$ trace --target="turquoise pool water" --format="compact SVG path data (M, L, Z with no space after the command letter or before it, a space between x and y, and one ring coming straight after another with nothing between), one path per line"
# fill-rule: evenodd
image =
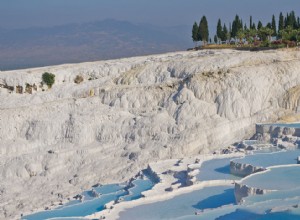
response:
M300 212L299 208L294 209L293 206L299 203L300 189L288 193L284 196L283 192L281 196L277 192L273 192L269 194L262 195L258 195L245 198L246 202L241 205L231 205L209 210L205 210L204 212L199 215L188 215L179 217L173 219L180 220L215 220L213 219L222 220L236 220L244 219L249 220L264 219L285 219L300 219ZM288 211L283 211L276 213L270 213L270 210L275 207L280 207L292 209ZM274 193L279 195L269 195Z
M45 211L37 213L23 217L23 219L32 220L37 220L57 218L68 217L82 217L104 210L104 206L109 202L117 200L120 198L124 198L126 201L138 199L142 196L141 192L151 189L155 183L146 177L145 179L138 179L133 181L133 187L128 189L128 191L125 190L125 185L114 184L106 185L94 188L95 191L99 193L99 197L96 198L92 197L90 191L82 192L86 199L84 202L72 201L73 204L67 204L62 207L53 210Z
M108 194L116 192L120 190L124 189L125 185L123 184L107 184L109 185L105 185L94 188L96 192L100 193L101 194Z
M223 179L230 180L237 180L241 178L236 176L235 176L230 173L230 160L234 159L234 157L230 158L220 159L215 159L203 162L199 170L200 172L196 176L196 177L198 181L217 180Z
M51 220L89 220L85 218L74 218L70 217L72 218L67 217L65 218L51 218Z
M247 205L251 205L257 203L259 203L267 201L272 201L274 204L276 200L281 202L283 199L292 198L299 198L299 202L300 200L300 186L292 189L287 189L276 191L261 195L257 196L251 196L244 198L244 202L243 204Z
M126 210L120 213L120 220L135 219L151 220L160 219L191 220L195 219L211 220L215 219L222 220L249 219L257 219L261 220L270 219L300 219L300 214L299 209L295 209L272 213L270 210L277 207L283 209L286 207L292 207L296 204L300 203L300 165L296 165L291 167L286 167L272 168L269 172L257 174L246 179L244 183L259 188L276 189L277 191L261 195L251 196L246 198L243 204L237 205L234 203L233 192L230 188L209 187L172 198L168 200L139 206ZM293 151L284 151L251 155L241 159L233 159L244 161L251 162L258 166L265 166L267 167L277 165L295 164L295 159L300 151L297 150ZM217 159L209 161L203 163L197 178L199 180L233 179L229 172L229 162L232 158L226 159ZM195 211L204 210L199 215L195 215Z
M278 190L293 189L299 187L300 179L300 165L294 165L296 166L286 167L273 168L268 171L263 173L259 173L251 176L242 181L242 184L245 184L252 187L263 189Z
M281 127L296 128L300 128L300 123L277 123L273 124L265 124L268 125L276 127L277 125L277 127Z
M53 218L58 217L83 217L87 215L89 215L93 213L98 212L104 209L104 205L109 202L117 199L121 196L123 196L127 194L128 193L124 190L117 191L119 192L103 195L96 199L91 200L74 205L70 206L66 206L65 208L58 209L36 213L32 215L25 216L23 219L32 220L37 220Z
M208 187L188 193L183 194L167 200L138 206L126 210L120 213L120 220L150 220L165 219L184 220L203 219L208 220L212 219L223 220L248 219L262 220L271 219L300 219L300 209L295 206L295 204L300 204L300 165L296 165L291 167L286 167L272 168L269 172L257 174L243 180L243 183L258 188L279 190L262 195L251 196L244 198L244 203L239 205L235 204L234 191L233 186L220 186ZM145 179L138 179L133 181L131 188L127 189L125 184L111 184L93 188L100 196L95 198L91 190L83 192L84 202L72 201L54 210L40 212L22 218L32 220L50 219L54 220L84 220L84 216L103 210L106 203L117 200L122 201L129 201L138 199L142 197L142 192L146 191L152 188L155 182L146 177ZM196 176L198 181L221 180L240 180L240 178L230 174L230 160L246 164L251 164L255 166L268 167L278 165L296 164L296 159L300 154L300 149L289 151L282 151L278 152L277 149L273 149L266 148L253 155L248 155L244 158L234 158L216 159L204 162L200 169L200 173ZM269 211L275 207L278 208L291 207L291 209L274 213ZM300 124L293 124L292 126L300 126ZM250 140L249 144L256 144ZM200 215L195 215L196 211Z
M254 140L245 140L242 142L248 145L256 145L260 144L260 141Z
M276 146L268 145L267 146L265 145L264 147L260 147L259 149L251 151L253 152L253 154L271 153L281 152L284 151Z
M299 220L300 218L300 209L293 209L295 210L291 210L283 212L271 213L263 215L257 219L260 220L292 220Z
M216 218L216 220L238 220L242 219L249 220L299 220L300 214L299 210L291 210L282 212L268 213L268 211L265 211L265 213L257 213L253 210L243 209L237 209L235 212Z
M217 187L208 187L188 193L177 196L171 199L159 202L138 206L120 213L120 219L123 220L141 219L145 220L160 219L175 219L184 216L190 215L194 215L195 211L199 211L199 210L216 208L221 206L235 203L233 187L223 186L219 186Z
M234 159L234 161L243 164L250 164L256 166L262 167L266 167L278 165L297 164L296 160L299 155L300 157L300 149L295 149L297 150L284 151L269 153L262 153L251 155L247 155L246 157L239 159Z
M142 192L149 190L153 187L153 182L152 182L149 180L144 180L138 179L133 182L135 186L129 189L129 195L122 196L121 199L124 199L126 201L134 200L138 199L142 197Z

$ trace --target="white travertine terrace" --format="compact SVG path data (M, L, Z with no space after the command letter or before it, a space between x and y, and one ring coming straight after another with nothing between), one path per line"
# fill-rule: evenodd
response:
M230 50L204 51L180 52L158 55L88 63L72 64L31 69L0 72L0 219L18 219L21 213L58 204L99 182L103 184L127 180L140 170L147 167L148 162L208 153L254 134L255 123L276 120L280 117L297 111L300 95L300 52L291 50L259 52L245 52ZM56 75L54 86L50 89L40 86L42 74L47 71ZM77 75L83 76L84 81L78 85L73 82Z

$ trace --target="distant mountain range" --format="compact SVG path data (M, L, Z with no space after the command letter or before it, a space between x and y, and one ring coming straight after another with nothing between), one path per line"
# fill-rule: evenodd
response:
M166 52L180 50L184 50L193 45L190 37L191 33L190 26L159 27L146 24L134 24L124 21L108 20L87 23L81 24L70 24L61 26L49 27L18 29L11 30L5 29L0 29L0 70L16 69L59 64L110 59Z

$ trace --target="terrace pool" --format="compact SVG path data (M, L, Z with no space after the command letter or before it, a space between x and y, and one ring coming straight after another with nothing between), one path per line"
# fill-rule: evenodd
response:
M195 211L206 209L211 209L216 208L221 206L235 203L234 191L232 186L220 186L216 187L208 187L188 193L177 196L171 199L154 203L147 204L135 207L131 209L126 210L120 213L120 219L123 220L141 219L145 220L154 219L173 219L183 217L189 215L194 215Z
M125 189L126 185L124 184L113 184L105 185L93 188L98 194L99 192L99 197L92 197L91 191L87 191L83 192L85 200L82 202L76 201L72 201L71 204L67 204L63 206L53 210L39 212L34 214L23 217L22 219L32 220L51 219L55 218L58 219L66 219L68 220L73 219L77 219L73 217L83 217L101 211L105 209L105 204L109 203L109 202L118 200L122 198L127 201L138 199L143 195L141 193L152 188L155 183L147 177L144 179L137 179L132 182L132 187L128 188L128 190ZM70 218L64 218L66 217L72 217Z
M281 127L296 128L300 128L300 123L277 123L273 124L264 124L267 125L277 127ZM262 125L264 125L263 123Z
M297 162L296 160L299 155L300 157L300 149L299 149L294 150L282 151L277 152L267 153L261 153L252 155L248 155L243 158L239 159L234 159L233 161L238 163L245 164L250 164L254 166L263 167L267 168L266 167L279 165L296 164Z
M230 160L231 160L237 157L233 157L231 158L219 159L215 159L203 162L199 170L200 172L196 176L196 177L198 181L217 180L223 179L230 180L236 180L241 178L236 176L235 176L230 173Z
M281 190L292 189L299 187L300 179L300 165L295 165L293 166L283 167L271 168L271 169L261 173L257 173L246 178L242 181L242 184L253 187L261 189L277 190Z
M99 211L103 210L105 204L111 201L116 200L121 196L123 196L127 194L126 190L121 190L114 193L103 195L98 198L77 204L75 205L67 206L64 208L56 209L48 211L45 211L37 213L23 217L23 219L31 220L35 220L48 219L62 217L83 217Z
M169 219L184 220L203 219L207 220L214 219L221 220L244 219L254 219L258 220L275 219L300 219L300 199L300 165L296 165L296 159L300 154L300 149L284 151L277 148L266 148L268 147L253 151L254 155L248 155L243 158L232 157L219 159L215 159L203 162L196 177L198 181L223 180L229 180L242 181L242 183L256 188L278 190L261 195L255 195L244 198L244 202L238 205L235 203L234 190L234 185L212 186L179 195L169 199L141 205L127 209L119 213L121 220L132 220L139 219L144 220ZM84 220L84 216L103 210L105 205L109 202L118 200L119 202L135 200L143 197L142 192L149 190L154 186L155 182L145 175L145 178L139 178L132 181L130 185L122 184L113 184L96 187L91 190L83 192L83 202L76 201L72 201L54 210L44 211L23 217L22 219L35 220L47 219L58 220ZM230 160L243 164L249 164L259 167L271 167L269 171L255 174L243 179L234 175L230 174ZM295 124L274 124L274 126L293 127L300 127L300 123ZM246 144L258 144L250 140ZM94 197L95 192L99 194L99 197ZM195 211L199 214L195 216Z
M151 180L147 179L147 180L138 179L134 181L133 180L134 185L133 187L129 189L129 195L122 196L121 199L123 199L125 201L129 201L138 199L142 197L142 192L149 190L153 187L153 182Z

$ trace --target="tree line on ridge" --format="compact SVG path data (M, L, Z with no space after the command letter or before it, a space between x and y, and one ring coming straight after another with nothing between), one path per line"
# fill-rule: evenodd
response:
M264 25L260 20L256 24L253 20L252 16L250 16L249 23L244 22L237 14L233 21L227 26L224 22L223 25L219 17L217 24L216 33L213 38L213 42L218 45L225 44L241 45L254 46L296 46L300 39L300 18L296 16L295 12L293 11L285 15L281 12L279 16L278 23L276 21L275 15L273 15L271 21ZM199 23L195 22L192 29L192 38L197 48L197 44L200 40L204 46L212 42L212 38L209 37L209 29L208 22L206 16L203 16Z

